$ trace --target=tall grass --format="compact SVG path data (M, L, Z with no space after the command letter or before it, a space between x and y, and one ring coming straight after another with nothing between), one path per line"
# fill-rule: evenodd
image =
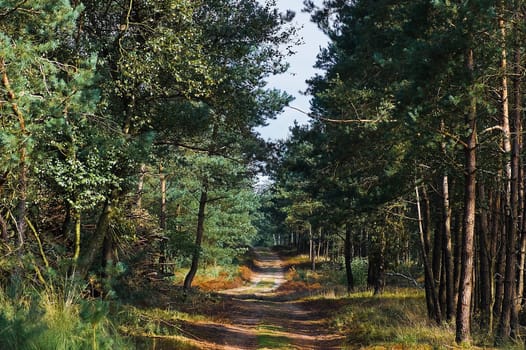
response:
M381 345L389 347L401 346L403 348L440 348L454 345L454 332L447 326L438 326L433 324L427 319L423 291L403 288L404 289L388 289L380 296L372 296L370 292L354 293L343 299L345 305L332 320L334 327L348 335L348 343L365 347L373 345Z
M25 350L80 350L127 349L128 347L125 341L117 332L109 318L109 304L101 300L85 300L81 298L80 289L70 284L69 288L48 288L42 292L30 287L18 287L14 293L9 290L0 290L0 349Z

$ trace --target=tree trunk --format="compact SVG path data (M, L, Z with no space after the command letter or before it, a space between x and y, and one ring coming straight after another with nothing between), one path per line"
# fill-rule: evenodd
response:
M375 270L374 291L374 295L378 295L378 294L382 293L385 286L385 254L386 244L385 233L381 228L379 235L378 246L374 253L376 255L375 262Z
M352 232L351 225L347 223L345 230L344 254L346 274L347 286L347 292L350 293L354 290L354 281L352 269Z
M8 229L7 224L4 218L3 214L3 210L0 210L0 236L4 243L8 243L9 238L8 235Z
M444 262L445 281L446 305L446 321L452 321L454 314L454 306L455 302L454 297L454 273L451 232L451 212L449 196L449 185L448 176L444 174L442 181L443 219L443 230Z
M520 148L521 117L520 106L515 105L515 110L513 124L511 162L511 178L509 202L508 223L508 227L506 241L506 262L504 286L504 292L501 316L497 333L496 342L505 342L509 337L514 338L518 336L518 311L516 299L517 286L516 283L517 267L516 262L516 242L518 238L518 234L519 220L518 216L519 212L519 184L520 162ZM520 102L520 94L515 98ZM514 83L514 87L519 88L517 84Z
M318 260L321 256L321 251L323 244L324 241L322 227L319 227L318 232L318 243L316 257Z
M501 32L502 49L501 52L501 68L503 73L502 82L502 127L504 134L504 150L507 157L511 156L506 163L506 179L507 183L506 190L506 224L508 225L506 239L506 262L504 284L504 292L502 306L502 310L497 331L496 339L496 343L505 342L509 338L515 335L517 315L515 315L516 271L516 243L518 232L517 228L518 224L518 181L519 159L519 147L518 136L515 132L511 137L513 140L513 149L511 149L510 140L511 133L509 123L507 74L506 33L506 24L504 20L505 5L503 1L500 1L501 13L499 19L499 28ZM520 122L520 111L518 121L514 131L518 131Z
M76 209L74 210L75 226L75 247L73 259L73 265L75 269L76 269L80 255L81 235L81 215L80 210Z
M495 273L494 297L493 314L498 318L502 311L502 305L504 290L505 260L506 262L506 248L505 243L507 234L506 231L506 225L502 224L500 218L495 218L496 223L494 228L493 237L496 242L495 247L496 248ZM499 210L501 210L502 200L499 195L498 206Z
M204 233L205 215L206 206L208 199L208 183L206 179L203 182L203 186L200 197L199 204L198 216L196 232L196 237L194 251L193 255L190 269L185 278L184 283L184 289L186 290L190 289L194 278L197 272L201 250L202 241Z
M167 226L167 210L166 191L166 187L167 181L166 176L163 172L163 168L161 164L159 167L160 189L161 193L159 225L162 230L166 230ZM160 249L159 262L160 270L162 273L166 272L166 243L164 238L164 231L163 233L163 237L160 243Z
M115 262L114 244L112 235L110 234L106 234L104 238L102 249L102 267L106 269L108 267L114 264Z
M454 292L455 307L458 303L458 295L460 284L460 269L462 254L462 242L463 238L462 225L463 219L461 211L455 211L454 219L452 227L452 233L454 233L454 271L453 269L454 277ZM456 313L456 306L455 311Z
M311 267L312 271L315 271L316 267L315 247L315 243L314 241L312 225L310 223L308 224L309 228L309 258L311 263Z
M97 224L95 231L90 239L79 260L78 272L81 278L85 278L87 275L98 254L100 254L108 229L113 211L113 206L112 199L108 198L105 203ZM109 196L113 198L113 195Z
M476 161L477 133L476 98L472 95L466 122L466 126L469 131L465 145L465 187L463 231L461 268L460 275L459 296L457 304L456 333L456 342L459 343L469 342L471 330L471 307L473 288L474 244L475 228L476 198ZM467 54L467 70L473 74L474 68L473 50L470 49Z
M434 229L434 239L432 255L432 268L434 283L435 286L440 286L442 277L442 266L443 246L442 248L443 240L443 236L442 229ZM441 314L443 314L444 308L442 303L440 303L440 288L438 288L437 293L437 297L438 305L441 311Z
M19 172L17 194L18 192L18 202L16 210L16 227L18 235L18 246L22 247L24 243L27 229L26 221L27 203L27 151L25 138L29 135L26 129L25 120L24 116L18 106L17 97L14 91L11 87L4 58L0 56L0 71L2 74L2 84L7 93L7 97L11 105L11 110L17 118L19 123L19 127L22 139L20 143L19 156Z
M437 290L429 257L430 247L429 237L424 226L424 222L420 202L420 196L418 186L415 187L417 205L417 209L419 228L422 258L424 265L424 278L428 316L434 319L437 323L441 323L441 317Z
M485 190L483 184L479 184L478 187L479 197L482 204L479 216L479 235L478 239L479 247L479 256L480 272L479 276L480 284L480 326L483 331L489 334L492 329L492 317L491 313L492 295L492 285L491 281L492 277L491 260L490 249L488 243L488 237L489 233L488 224L488 215L485 200L486 202Z
M513 122L514 129L512 169L516 165L517 197L517 209L516 222L518 229L519 242L518 267L518 278L516 296L515 309L512 316L517 317L522 306L524 287L524 272L526 261L526 237L524 229L524 189L523 168L521 163L522 143L522 134L523 130L522 123L522 106L521 83L519 77L522 73L521 58L521 52L519 48L516 48L514 58L514 77L513 81L514 97L514 124ZM518 319L513 325L514 329L518 329Z
M146 166L145 164L141 164L138 182L137 186L136 201L136 205L137 209L142 209L142 198L144 186L144 181L146 173Z

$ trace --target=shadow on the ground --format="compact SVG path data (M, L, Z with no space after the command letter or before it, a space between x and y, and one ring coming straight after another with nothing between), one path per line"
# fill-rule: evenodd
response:
M207 340L222 349L247 349L270 348L303 349L340 349L343 337L330 331L327 323L328 309L322 304L320 309L315 302L307 304L297 301L312 294L309 290L294 290L283 292L277 292L278 287L286 282L285 271L289 268L279 257L277 253L272 251L259 249L253 252L254 261L251 267L253 274L252 285L220 292L213 295L221 301L213 312L215 323L184 323L184 330L196 337Z
M258 249L252 252L254 260L249 266L252 271L252 283L244 287L208 294L208 299L201 300L198 293L185 295L186 301L181 305L180 301L166 302L165 307L175 303L179 311L194 315L200 315L204 317L183 321L177 321L177 327L186 347L181 347L181 339L154 339L155 346L143 349L194 349L243 350L267 348L280 349L340 349L344 337L330 331L327 322L327 317L332 310L324 303L319 304L315 301L304 302L299 300L312 294L312 291L298 290L277 291L278 287L286 282L285 273L289 267L279 257L277 253L266 249ZM148 340L151 345L153 340Z

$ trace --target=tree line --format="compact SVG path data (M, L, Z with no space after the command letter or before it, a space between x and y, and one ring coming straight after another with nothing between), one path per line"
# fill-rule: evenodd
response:
M428 316L437 323L455 323L457 343L471 342L474 328L494 337L496 345L520 337L520 321L523 310L526 251L523 130L524 44L524 1L395 1L353 1L325 0L321 6L306 0L305 5L315 23L330 39L329 45L319 53L316 66L322 72L309 80L308 93L313 94L309 125L293 127L291 138L274 146L271 172L274 182L268 190L265 214L274 225L275 233L287 231L286 239L311 252L319 245L344 256L349 291L354 288L351 261L355 256L367 256L369 261L369 284L379 294L385 284L387 270L395 270L405 262L414 260L423 267Z
M57 275L98 282L109 279L115 269L151 272L146 265L161 274L175 265L190 268L184 283L185 288L190 288L200 262L230 262L257 236L253 221L260 203L252 188L267 146L254 129L276 116L291 98L286 93L266 87L265 77L286 71L285 56L279 45L293 45L297 39L290 21L294 14L279 14L274 2L226 0L198 1L117 0L105 1L77 0L7 0L0 7L0 147L2 151L0 158L0 285L5 288L17 283L44 286L52 284Z

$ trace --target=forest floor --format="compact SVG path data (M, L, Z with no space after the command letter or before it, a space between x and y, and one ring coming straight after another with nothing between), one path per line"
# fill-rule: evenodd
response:
M212 350L261 349L361 349L388 350L411 349L463 349L455 345L453 325L435 325L426 318L424 293L421 289L393 285L378 297L366 289L348 294L325 281L317 279L310 271L309 257L298 256L288 251L276 251L266 248L258 248L252 251L245 267L244 285L231 289L217 288L217 283L209 290L224 290L212 292L197 289L186 295L165 280L147 293L147 298L122 311L129 316L119 329L134 340L136 350L189 350L208 349ZM480 347L469 347L475 349L490 349L486 338L475 341ZM331 265L324 266L320 266L320 277L331 273ZM219 275L219 282L224 282L224 276Z
M182 324L183 333L189 338L188 342L202 349L324 349L340 349L344 336L331 332L327 319L332 310L327 307L326 303L302 300L307 291L289 289L285 291L279 290L287 281L285 271L289 268L273 250L258 247L254 252L251 282L245 286L218 292L213 321L209 319L199 322L189 321Z

